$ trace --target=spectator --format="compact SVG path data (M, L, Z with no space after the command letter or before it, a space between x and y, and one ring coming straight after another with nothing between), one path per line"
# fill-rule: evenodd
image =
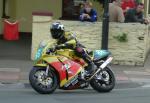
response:
M121 1L123 0L116 0L114 1L112 2L114 3L110 3L109 6L109 14L110 16L109 21L112 22L124 22L125 19L122 8L121 7Z
M90 2L85 2L84 7L81 11L80 14L80 20L83 21L88 21L93 22L97 21L97 12L93 9L92 8L92 3Z
M135 8L136 6L135 0L123 0L121 7L122 7L124 14L125 15L128 10L132 8Z
M125 22L128 22L126 23L131 22L138 22L148 24L149 20L148 22L148 19L144 18L143 9L144 11L144 4L140 3L139 3L136 8L133 9L129 9L126 14L125 18Z

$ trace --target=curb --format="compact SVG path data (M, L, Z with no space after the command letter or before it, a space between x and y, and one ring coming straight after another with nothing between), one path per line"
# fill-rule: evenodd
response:
M16 68L0 68L0 82L4 82L8 83L11 82L9 83L14 82L18 82L19 81L21 76L21 72L20 69Z
M0 90L3 89L32 89L31 85L28 83L0 83ZM124 82L120 81L122 82L117 82L115 88L113 89L121 89L132 88L145 87L144 84L137 83L133 82ZM149 86L148 83L147 85Z

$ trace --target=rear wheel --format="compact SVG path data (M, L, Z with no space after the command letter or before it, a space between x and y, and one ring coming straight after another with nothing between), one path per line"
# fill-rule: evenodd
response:
M104 70L99 73L91 80L90 84L92 87L94 89L99 92L109 92L114 88L115 84L115 77L112 71L111 72L111 68L110 70L107 66L105 69L104 67Z
M29 80L31 85L34 90L41 94L48 94L53 93L56 89L58 85L58 79L56 75L53 71L50 70L48 73L48 76L46 76L46 68L36 67L34 67L30 72L29 76Z

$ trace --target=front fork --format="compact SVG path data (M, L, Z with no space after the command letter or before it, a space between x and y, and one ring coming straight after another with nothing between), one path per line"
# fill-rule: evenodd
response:
M49 65L47 65L46 70L46 78L48 75L49 69Z

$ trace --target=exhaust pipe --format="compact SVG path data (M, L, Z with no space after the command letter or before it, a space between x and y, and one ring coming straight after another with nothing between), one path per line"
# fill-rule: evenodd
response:
M113 59L113 57L109 57L100 67L102 69L104 69L110 62L111 64L111 62Z

